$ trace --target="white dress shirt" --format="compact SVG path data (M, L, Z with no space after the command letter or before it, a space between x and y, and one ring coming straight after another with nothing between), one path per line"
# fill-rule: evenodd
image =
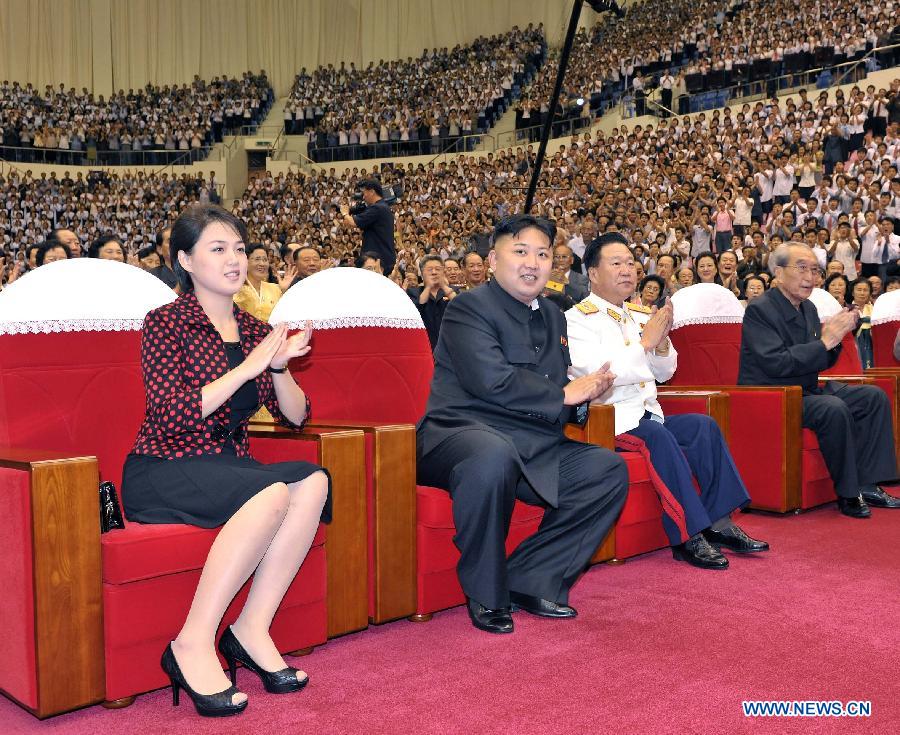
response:
M593 293L567 312L569 350L572 362L570 377L579 377L596 371L606 362L610 362L610 370L617 376L611 388L593 402L615 406L615 435L627 432L637 427L646 410L661 422L665 416L657 399L656 381L666 381L674 374L677 363L677 353L671 342L666 356L646 351L640 343L643 326L650 317L650 308L628 303L623 307L614 305Z

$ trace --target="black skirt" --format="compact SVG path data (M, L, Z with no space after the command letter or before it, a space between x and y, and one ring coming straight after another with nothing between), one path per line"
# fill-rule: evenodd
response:
M241 458L229 453L219 455L179 458L168 460L159 457L130 454L126 461L123 474L122 499L125 515L128 520L151 524L179 523L211 528L223 525L250 499L262 490L276 482L293 483L301 481L317 471L328 472L319 466L305 461L298 461L263 464L249 457ZM331 483L329 478L328 498L322 513L322 521L328 523L331 519Z
M233 444L227 443L223 454L169 459L154 456L129 454L123 470L122 501L127 520L151 524L179 523L211 528L223 525L250 499L267 487L279 481L288 484L301 481L319 470L328 475L328 496L320 519L327 523L331 521L331 477L324 468L309 462L297 461L263 464L249 457L236 457ZM230 400L232 409L229 431L258 410L259 402L254 380L248 382L236 391ZM243 359L240 343L225 343L229 366L233 370Z

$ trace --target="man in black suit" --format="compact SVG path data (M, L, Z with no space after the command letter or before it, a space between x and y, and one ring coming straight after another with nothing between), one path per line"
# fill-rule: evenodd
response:
M362 230L362 243L361 250L376 253L381 263L383 275L388 276L392 272L396 259L396 251L394 239L394 214L383 198L383 189L376 179L368 179L361 182L358 186L367 207L357 214L351 214L348 205L341 205L340 210L344 225Z
M495 277L486 284L458 295L446 308L435 353L435 369L426 413L417 428L418 481L450 491L457 534L454 540L461 553L457 570L474 626L492 633L512 633L511 605L544 617L571 618L578 613L568 605L568 592L619 515L628 488L624 461L608 450L566 439L562 429L576 411L586 412L586 403L606 391L615 379L606 367L570 382L566 374L570 364L565 320L559 309L539 296L550 276L555 225L547 220L518 214L499 223L494 231L489 262ZM516 498L546 508L539 531L521 543L507 561L504 546Z
M803 390L803 427L814 430L834 484L841 513L856 518L869 518L869 506L900 508L900 499L887 494L877 484L898 477L890 404L884 392L871 385L849 385L829 379L821 389L818 383L819 373L837 363L843 337L857 326L858 312L852 307L844 309L820 326L817 309L808 299L813 288L817 259L809 246L794 243L778 247L771 257L778 285L748 304L744 317L738 383L745 385L800 385Z

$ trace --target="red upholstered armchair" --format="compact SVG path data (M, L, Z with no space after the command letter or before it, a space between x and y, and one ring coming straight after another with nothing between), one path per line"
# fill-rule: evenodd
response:
M361 428L365 433L366 443L369 584L367 602L369 619L377 623L408 616L426 620L433 612L465 602L455 574L459 554L451 539L455 534L449 497L443 490L415 484L415 424L424 412L434 365L428 339L418 314L405 293L386 278L357 269L334 269L310 277L288 291L273 311L271 322L285 321L297 328L308 318L315 327L311 357L290 366L301 383L316 399L312 422L317 426ZM650 487L644 460L637 455L629 458L632 475L631 495L622 517L629 520L603 544L595 556L595 562L643 553L666 545L659 504ZM543 510L517 502L507 540L508 553L538 528ZM614 439L611 407L596 407L580 438L612 448ZM666 411L708 410L706 393L681 399L673 397L666 407ZM724 423L723 403L708 399Z
M900 324L900 291L896 290L880 295L874 304L872 315L872 330L874 354L874 362L877 368L900 368L900 362L894 356L893 348Z
M101 536L99 527L98 480L111 480L119 487L123 463L144 413L144 393L139 362L140 328L146 311L174 299L174 294L155 278L135 267L109 261L84 259L47 264L0 293L0 531L4 552L0 559L4 593L0 598L0 624L6 632L0 640L0 690L40 718L99 702L124 707L136 694L167 685L158 658L183 621L215 531L180 525L130 524ZM343 466L362 467L363 437L359 431L307 432L292 435L291 458L322 462L334 474L335 524L319 532L308 557L275 618L272 635L282 652L292 652L325 642L331 628L342 621L338 603L346 587L365 575L365 564L342 555L341 527L353 526L352 514L361 506L363 483ZM233 622L243 598L243 590L222 623ZM332 545L345 568L336 575L331 568ZM262 461L265 447L253 446Z
M810 508L835 500L833 485L813 431L802 429L802 395L800 387L754 386L737 386L743 308L731 292L714 284L698 284L676 292L672 299L675 310L675 321L670 336L679 354L678 369L669 384L676 387L704 387L726 392L730 398L730 448L750 494L752 507L779 512ZM865 378L848 378L848 380L872 382Z
M835 365L821 374L825 377L838 380L855 380L861 377L868 377L887 394L893 407L893 422L895 438L895 446L900 454L900 435L897 430L900 413L900 367L881 367L863 368L858 347L854 334L850 332L843 339L841 353ZM823 323L842 308L837 300L823 289L814 289L810 297L818 311L820 319ZM882 315L886 311L883 306L881 311ZM889 299L884 305L888 304L894 299Z

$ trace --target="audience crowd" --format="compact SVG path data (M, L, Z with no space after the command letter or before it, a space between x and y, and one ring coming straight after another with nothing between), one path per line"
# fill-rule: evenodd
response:
M210 147L225 134L238 132L241 127L259 124L275 97L264 70L257 74L245 72L240 79L220 77L205 81L196 76L191 84L158 86L149 84L140 90L120 90L106 99L83 88L81 94L60 84L56 89L49 85L41 92L32 85L6 81L0 82L0 156L8 161L54 163L65 165L97 164L165 164L188 156L192 162L206 158Z
M542 65L546 50L543 27L529 25L523 29L516 27L504 34L479 38L469 45L424 51L419 58L376 63L358 69L354 63L322 66L310 73L304 68L297 77L285 107L284 118L286 134L306 134L309 139L309 156L317 162L438 152L458 138L483 132L490 128ZM465 148L471 150L476 141L469 138Z

